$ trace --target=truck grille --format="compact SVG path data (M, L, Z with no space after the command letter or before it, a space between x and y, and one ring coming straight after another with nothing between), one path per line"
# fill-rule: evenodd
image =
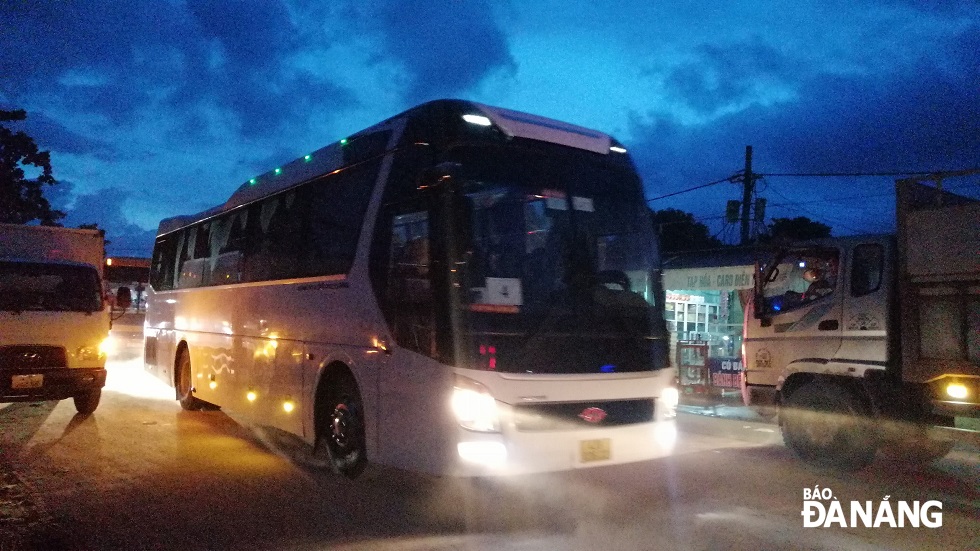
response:
M67 367L66 353L64 347L51 346L11 345L13 346L0 346L0 369L25 369L59 367Z
M514 407L515 425L518 431L574 430L589 427L611 427L650 422L654 419L654 400L649 399L615 401L533 404L523 404Z

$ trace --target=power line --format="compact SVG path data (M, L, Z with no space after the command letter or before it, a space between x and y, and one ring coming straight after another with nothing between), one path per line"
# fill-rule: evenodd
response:
M712 182L683 190L660 196L649 199L647 199L647 203L681 194L727 182L733 182L736 176L731 176L729 177Z
M944 174L944 171L894 171L890 172L832 172L810 173L755 173L759 176L770 177L887 177L910 176L920 176L939 175Z

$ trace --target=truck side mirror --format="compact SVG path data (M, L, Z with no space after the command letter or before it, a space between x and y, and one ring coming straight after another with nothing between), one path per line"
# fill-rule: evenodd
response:
M778 273L778 267L773 267L768 274L764 272L762 264L757 261L754 265L754 272L752 296L751 305L752 317L759 320L764 328L772 323L766 308L766 303L764 293L765 282L769 282L773 281Z
M132 303L132 299L130 289L127 287L118 287L115 299L115 304L118 309L125 310L129 308Z

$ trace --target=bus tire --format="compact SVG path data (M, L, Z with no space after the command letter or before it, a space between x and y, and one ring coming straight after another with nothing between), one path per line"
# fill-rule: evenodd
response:
M177 356L175 377L177 398L183 410L192 411L201 409L201 403L193 394L191 366L189 355L186 348L181 348Z
M101 396L101 387L73 397L74 404L78 413L86 415L94 412L97 408L100 402Z
M803 461L819 467L828 467L848 471L858 470L868 465L873 460L877 450L877 436L865 404L849 390L837 385L817 381L805 384L786 397L780 412L780 422L784 443Z
M360 475L367 465L366 443L362 401L359 394L356 383L350 374L342 374L328 381L322 404L323 413L320 417L321 421L318 426L318 448L325 448L332 471L352 479Z

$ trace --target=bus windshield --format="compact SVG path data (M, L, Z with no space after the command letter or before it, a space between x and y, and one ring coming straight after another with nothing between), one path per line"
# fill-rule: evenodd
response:
M471 150L460 148L451 159L460 165L459 204L454 230L457 274L453 287L463 311L463 326L456 329L470 351L468 364L493 370L538 373L579 373L653 370L653 343L661 338L657 300L659 284L656 243L639 181L631 170L601 165L589 155L555 155L529 149L503 148L488 155L485 148Z

